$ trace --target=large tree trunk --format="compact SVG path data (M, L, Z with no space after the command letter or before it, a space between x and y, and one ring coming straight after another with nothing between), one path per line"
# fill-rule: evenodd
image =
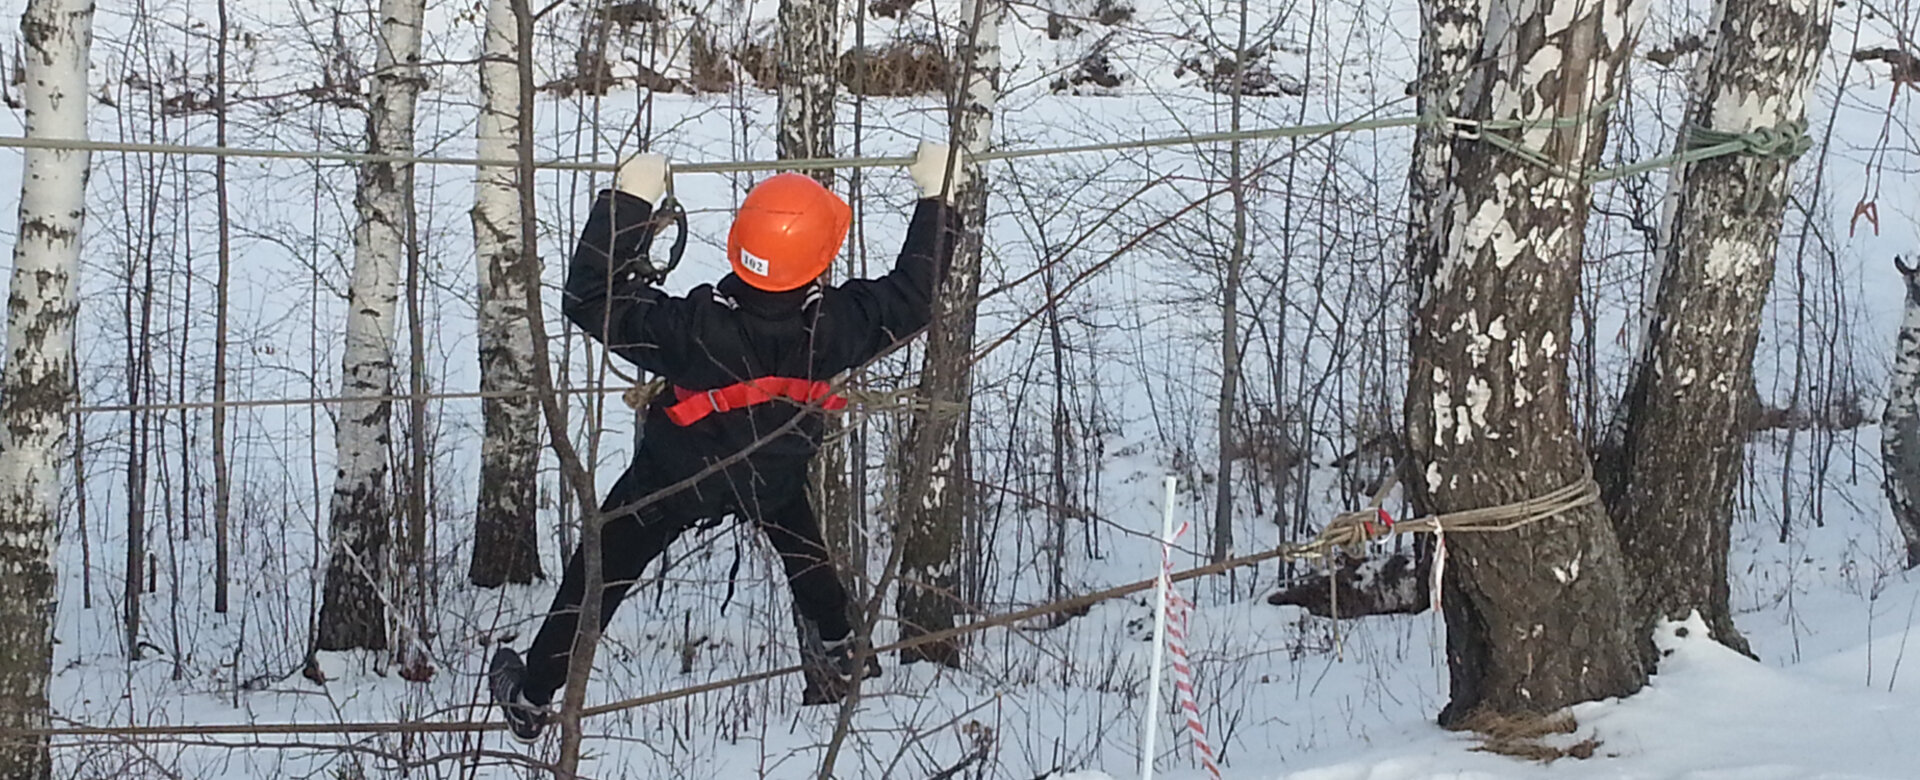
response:
M776 132L776 154L781 159L831 158L835 156L834 127L838 83L839 21L835 0L782 0L778 10L780 55L778 80L779 122ZM851 510L846 475L847 453L843 438L835 436L838 421L829 421L829 442L816 460L814 475L817 513L826 527L847 527L846 516ZM844 698L847 686L826 660L817 626L795 611L792 617L798 636L804 684L802 702L808 704L838 702ZM829 190L835 186L833 170L820 169L807 172Z
M388 644L383 600L392 517L388 485L391 401L374 399L389 395L394 367L393 343L399 275L406 248L412 165L372 161L361 167L356 197L359 220L355 233L355 261L349 292L349 306L340 394L355 399L341 404L336 435L337 469L331 508L331 547L318 629L317 647L324 650L383 649ZM379 10L381 41L375 61L375 88L369 115L368 149L371 154L411 154L423 0L382 0Z
M1742 421L1765 299L1773 275L1776 245L1788 193L1790 160L1744 153L1701 161L1676 168L1660 254L1661 278L1648 334L1624 401L1626 418L1617 494L1611 509L1631 580L1633 630L1647 660L1655 659L1650 633L1657 619L1683 619L1697 609L1720 641L1745 653L1747 644L1734 625L1729 606L1728 561L1734 493L1739 483L1746 433ZM1717 42L1699 63L1681 149L1695 128L1739 133L1801 122L1830 26L1832 0L1718 0L1710 33Z
M972 354L980 278L987 184L983 170L976 165L966 187L954 194L965 230L959 241L950 272L937 294L919 393L937 408L915 413L908 434L896 543L902 545L898 615L903 640L953 627L958 610L958 557L972 496L969 412L945 410L969 408ZM1002 0L968 0L961 15L972 31L959 59L969 66L956 103L955 143L976 156L990 147L992 122L999 94L999 27L1003 9ZM950 639L902 650L902 662L927 661L958 667L960 657L958 642Z
M0 371L0 594L0 694L0 729L43 729L51 725L47 690L53 656L52 635L57 592L53 564L68 420L75 397L73 336L78 303L75 294L89 154L85 150L28 149L26 155L7 315L5 366ZM21 20L26 136L37 138L86 139L87 78L93 11L91 0L30 0ZM0 741L0 776L14 780L41 780L52 776L47 738L10 736Z
M1459 116L1468 73L1477 61L1489 0L1419 0L1422 23L1418 77L1413 89L1419 115ZM1454 156L1455 133L1447 126L1423 124L1415 128L1408 182L1408 276L1415 301L1424 297L1426 271L1438 267L1444 246L1435 235L1446 215L1441 209L1447 202ZM1428 603L1433 550L1428 540L1415 540L1414 573L1421 579L1420 598ZM1412 485L1422 477L1394 438L1387 449L1402 484ZM1274 594L1269 603L1289 603L1282 594ZM1309 575L1308 580L1321 583L1328 575ZM1337 579L1317 590L1324 592L1337 585ZM1407 320L1410 339L1414 331L1412 317Z
M469 581L484 588L509 583L529 583L542 574L538 556L536 471L541 447L537 399L532 395L532 336L525 324L527 299L520 247L521 223L516 168L499 166L478 169L472 221L479 261L479 358L481 390L505 395L482 399L484 430L474 549L469 568ZM518 159L519 93L514 55L517 32L510 0L490 0L480 69L483 109L478 119L477 152L484 159Z
M1442 512L1493 506L1534 497L1588 477L1588 463L1567 399L1567 351L1590 192L1583 183L1483 143L1455 140L1448 187L1434 212L1433 247L1416 253L1418 286L1406 414L1415 500L1425 511ZM1624 571L1612 526L1600 506L1587 505L1540 523L1501 533L1460 535L1451 543L1455 559L1445 588L1451 699L1439 720L1452 727L1479 712L1512 714L1548 712L1582 701L1632 693L1647 677L1634 648L1623 600ZM1487 18L1502 20L1502 28L1477 39L1479 69L1462 94L1462 113L1473 118L1535 121L1585 115L1588 120L1569 128L1537 127L1513 133L1516 140L1565 168L1582 169L1594 162L1604 140L1604 111L1639 27L1641 8L1623 0L1492 0Z
M1897 257L1894 262L1904 278L1906 290L1905 314L1898 336L1887 402L1881 420L1881 448L1884 477L1883 484L1894 520L1905 541L1907 568L1920 567L1920 257L1910 266Z

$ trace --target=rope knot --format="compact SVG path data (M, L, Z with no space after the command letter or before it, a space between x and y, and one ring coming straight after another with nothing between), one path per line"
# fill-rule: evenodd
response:
M1284 547L1282 555L1290 559L1317 559L1327 557L1336 549L1356 557L1364 553L1367 543L1390 535L1413 533L1480 533L1510 531L1558 516L1600 500L1600 490L1589 470L1578 479L1558 489L1540 495L1503 504L1396 521L1381 506L1393 480L1386 483L1369 508L1337 514L1318 535L1308 541Z
M1338 548L1351 556L1360 557L1368 543L1397 533L1394 519L1386 510L1376 507L1341 513L1332 518L1316 540L1329 550Z
M1811 148L1812 140L1804 131L1805 121L1796 121L1780 127L1769 127L1757 128L1744 139L1748 153L1782 159L1794 159Z
M1724 153L1741 153L1784 160L1792 160L1808 151L1812 145L1812 138L1806 134L1807 123L1803 118L1775 126L1762 126L1742 133L1697 126L1691 129L1687 145L1690 152L1733 144L1738 146Z

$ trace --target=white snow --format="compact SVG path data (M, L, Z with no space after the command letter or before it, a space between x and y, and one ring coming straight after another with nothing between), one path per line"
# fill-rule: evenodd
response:
M1576 706L1577 733L1547 740L1561 746L1598 739L1596 757L1539 764L1475 751L1478 740L1431 724L1446 691L1438 623L1432 615L1363 619L1340 626L1337 654L1328 623L1203 586L1184 591L1196 599L1192 639L1203 712L1231 780L1610 779L1765 780L1904 778L1920 756L1920 747L1901 737L1920 727L1920 678L1901 667L1920 579L1883 570L1863 580L1871 551L1889 552L1891 539L1866 516L1837 514L1801 542L1781 547L1757 524L1742 525L1735 541L1739 623L1766 662L1748 660L1710 641L1700 621L1664 626L1658 641L1669 653L1652 685L1629 699ZM1131 777L1150 610L1138 599L1110 602L1054 631L989 631L972 645L974 662L962 672L889 666L859 716L863 724L910 724L928 710L977 721L1003 739L999 761L1066 778ZM703 543L663 591L668 608L653 607L654 584L617 619L590 700L603 702L785 664L782 610L773 563L751 549L733 610L719 617L699 605L711 592L685 579L726 566L736 530ZM469 700L483 654L477 646L424 687L381 676L379 661L364 654L321 654L321 667L336 680L323 689L293 677L240 696L240 708L206 676L170 684L166 658L153 658L116 673L111 649L67 648L75 659L97 658L57 676L55 701L65 713L114 711L120 685L147 692L138 722L358 721L412 711L406 700ZM798 695L794 680L782 680L606 717L595 724L598 777L646 777L692 760L714 776L806 777L808 747L831 729L834 708L789 709L774 723L764 717ZM478 632L521 631L547 588L454 594L453 612L479 617ZM1168 716L1159 776L1176 780L1203 779L1177 719ZM1141 530L1157 522L1157 484L1141 479L1116 492L1117 507ZM253 752L218 778L295 771L313 756ZM1144 538L1116 544L1114 581L1152 570L1158 547ZM870 732L855 776L875 776L895 753L883 732ZM693 674L679 674L685 611L709 614L694 626ZM219 751L188 750L182 758L202 770L222 765ZM639 745L691 739L684 747L655 749ZM1121 457L1118 472L1147 464ZM1176 552L1176 567L1199 559ZM1771 443L1755 445L1764 461Z
M1599 739L1597 756L1542 765L1475 751L1476 740L1431 724L1446 698L1443 632L1432 614L1331 623L1261 599L1282 573L1274 567L1191 583L1198 697L1228 780L1899 779L1920 776L1916 672L1904 668L1920 581L1893 566L1900 538L1881 518L1872 428L1833 434L1825 451L1800 443L1790 467L1773 432L1750 445L1731 570L1737 621L1762 661L1738 658L1689 629L1649 688L1631 698L1576 707L1580 739ZM235 613L216 617L203 608L204 531L196 521L149 598L148 657L128 662L118 634L118 545L125 475L95 461L89 530L63 527L54 711L93 724L207 724L489 718L479 674L494 641L523 647L555 584L478 592L459 578L477 445L477 403L435 405L437 551L448 573L428 616L438 631L433 680L410 684L368 654L321 654L325 687L299 677L328 483L333 408L258 409L235 417L237 514ZM1159 475L1209 476L1211 420L1177 410L1210 408L1216 324L1191 295L1194 253L1183 235L1126 256L1063 301L1084 371L1068 383L1083 502L1064 550L1047 548L1047 511L1001 496L982 512L993 542L968 552L989 568L977 587L984 607L1001 612L1045 600L1054 562L1074 594L1146 578L1156 571ZM840 776L922 778L954 765L984 728L994 736L988 777L1100 780L1135 777L1150 608L1137 598L1111 601L1052 629L983 631L960 671L888 665L857 714ZM1258 320L1289 335L1283 355L1248 355L1248 376L1327 370L1340 386L1322 399L1250 396L1247 411L1299 422L1307 457L1322 465L1347 450L1363 404L1398 407L1403 352L1338 363L1364 327L1400 328L1404 236L1395 211L1409 133L1381 132L1306 147L1306 174L1262 180L1257 260L1271 271L1288 252L1292 309ZM1857 66L1841 96L1837 43L1812 119L1840 104L1822 240L1786 243L1760 358L1761 396L1782 404L1793 390L1792 307L1836 297L1834 365L1854 372L1871 406L1900 314L1901 285L1885 258L1920 243L1904 204L1915 202L1911 155L1896 149L1882 171L1866 168L1892 90ZM235 398L333 394L344 323L341 203L324 195L352 190L347 169L247 162L235 196L254 220L236 264L236 317L252 348L235 359ZM777 560L747 530L733 527L681 539L668 569L651 573L613 623L587 698L596 704L788 665L795 651ZM1220 103L1165 66L1198 50L1146 31L1227 26L1190 2L1139 2L1136 25L1113 31L1139 81L1102 98L1061 98L1032 85L1079 51L1037 33L1035 8L1008 8L1004 82L1022 89L1002 103L995 143L1016 148L1221 129ZM592 777L811 778L839 712L798 706L799 682L781 678L591 720ZM1169 175L1061 266L1075 274L1205 188L1212 161L1185 149L995 165L996 218L983 287L1021 277L1143 182ZM1401 113L1417 16L1409 2L1325 5L1314 14L1267 11L1280 71L1310 86L1309 97L1250 100L1259 125ZM541 158L605 156L627 129L662 130L655 147L687 161L770 157L771 97L749 89L737 98L657 96L643 126L631 91L609 95L589 132L587 102L543 98L537 134ZM1594 222L1585 259L1604 300L1594 323L1538 333L1493 318L1484 331L1516 371L1596 346L1604 373L1637 343L1634 237L1617 219ZM437 283L431 294L435 389L473 388L469 169L420 170ZM1047 388L1010 382L1044 354L1030 334L986 359L992 377L974 397L979 480L1045 497ZM152 760L181 777L350 776L352 758L327 750L231 749L163 743L136 750L104 744L114 767ZM90 404L113 400L119 255L100 244L84 259L83 392ZM675 191L692 209L693 247L669 285L682 290L724 272L717 246L746 177L681 176ZM422 108L421 147L452 155L472 144L474 111L465 69L446 69ZM944 116L927 100L870 100L864 154L904 153L916 138L944 133ZM874 171L855 243L880 270L897 246L909 187L896 172ZM595 181L543 174L540 198L550 284ZM1654 154L1670 145L1675 94L1642 69L1650 97L1632 102L1619 154ZM594 478L607 489L630 451L631 416L618 408L597 417L576 404L577 438L603 431ZM1469 377L1433 399L1435 436L1470 436L1493 391ZM1459 214L1461 234L1505 269L1532 241L1494 214ZM470 58L478 23L436 4L424 26L431 58ZM1307 525L1356 505L1343 473L1321 466L1305 474ZM244 142L302 148L317 143L302 121L347 139L362 128L298 115ZM1204 778L1174 717L1162 717L1160 777ZM542 475L542 560L551 576L565 539L549 461ZM997 297L982 315L982 343L1043 299L1031 283ZM1241 547L1276 541L1272 496L1232 518ZM876 484L869 515L855 524L877 573L892 520ZM90 207L119 202L143 174L98 162ZM303 87L292 53L262 48L262 89ZM1852 203L1876 180L1884 229L1847 232ZM459 738L370 738L359 745L437 753L471 744ZM1660 7L1658 44L1698 26L1697 9ZM135 50L103 45L95 67L117 85ZM555 342L576 386L594 375L578 343ZM88 440L118 442L122 416L89 416ZM81 609L81 539L92 542L93 609ZM1211 525L1207 489L1182 504L1197 528ZM102 111L97 137L126 137L125 117ZM1607 36L1625 35L1647 8L1602 21ZM1498 3L1488 30L1510 39L1512 4ZM18 184L18 156L0 154L0 185ZM1318 178L1341 186L1292 197L1286 188ZM102 5L103 25L121 39L129 22ZM1355 44L1348 54L1304 53L1326 40ZM489 763L475 777L522 777L519 769ZM1513 387L1514 404L1526 407L1546 388ZM62 765L80 775L82 748L66 745ZM1248 143L1250 155L1275 158L1289 147ZM738 13L763 23L773 3L760 1ZM742 561L731 603L723 603L736 550ZM1536 197L1565 198L1566 183L1554 179ZM487 750L522 750L489 733ZM1621 211L1617 185L1598 196ZM1802 299L1793 272L1812 274ZM198 125L174 133L204 142ZM1178 567L1204 557L1180 549Z
M1692 622L1664 624L1656 634L1663 653L1662 670L1645 690L1627 699L1575 706L1579 732L1549 741L1562 746L1590 738L1599 740L1595 759L1562 759L1550 765L1532 765L1472 751L1472 739L1424 727L1407 735L1407 739L1325 767L1273 776L1290 780L1409 780L1438 777L1502 780L1510 778L1765 780L1911 777L1916 756L1911 748L1900 746L1920 723L1920 703L1911 696L1835 683L1803 668L1776 669L1746 658L1709 639L1706 625L1696 616Z

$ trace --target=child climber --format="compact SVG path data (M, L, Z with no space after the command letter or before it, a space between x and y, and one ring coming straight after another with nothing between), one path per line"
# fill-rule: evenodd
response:
M567 271L563 309L567 317L612 352L671 384L643 410L643 434L633 460L603 502L602 569L605 584L599 618L603 628L643 569L684 531L701 521L733 514L756 522L781 557L796 610L816 625L836 673L849 678L856 672L845 588L831 563L807 494L809 466L823 439L822 409L842 408L827 381L915 335L931 318L933 296L951 261L956 224L949 193L962 183L966 166L943 145L922 142L908 171L921 193L894 270L882 278L824 285L817 280L839 253L850 226L851 210L841 198L809 177L789 172L768 178L750 191L736 214L726 242L732 274L678 297L657 288L661 275L646 259L656 230L653 215L666 190L670 163L661 155L643 154L627 159L593 205ZM584 587L583 561L577 549L525 660L503 646L493 660L491 687L514 737L528 743L542 733L554 693L565 683ZM630 505L691 478L695 481L632 511Z

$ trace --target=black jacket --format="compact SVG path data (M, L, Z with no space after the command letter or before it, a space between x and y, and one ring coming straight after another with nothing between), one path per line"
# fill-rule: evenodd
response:
M950 266L955 239L953 210L937 199L919 200L894 270L881 278L827 286L817 283L777 294L756 289L731 273L714 285L699 285L682 298L660 290L647 277L646 254L655 233L650 203L610 189L596 199L568 268L563 309L568 318L619 356L681 388L698 392L765 376L830 380L916 333L930 321L934 292ZM645 413L642 443L634 467L657 471L648 482L665 485L748 447L804 411L799 403L779 400L709 416L682 428L663 412L677 400L671 388L654 399ZM803 463L820 447L823 424L818 412L809 412L791 431L755 449L748 458L764 468L785 461Z

